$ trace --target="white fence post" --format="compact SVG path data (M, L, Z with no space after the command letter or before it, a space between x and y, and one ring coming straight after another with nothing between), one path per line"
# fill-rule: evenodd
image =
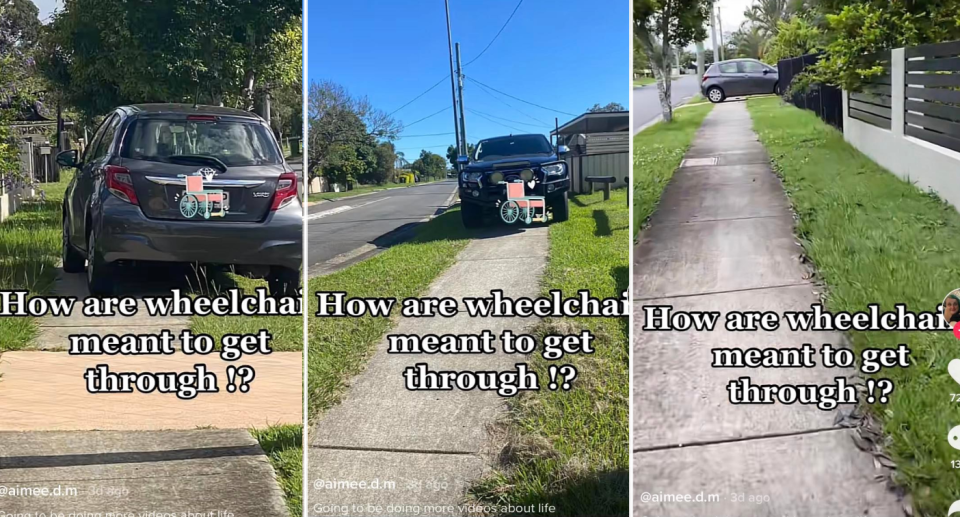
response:
M894 135L899 138L903 138L904 134L905 114L905 48L895 48L891 52L891 130Z

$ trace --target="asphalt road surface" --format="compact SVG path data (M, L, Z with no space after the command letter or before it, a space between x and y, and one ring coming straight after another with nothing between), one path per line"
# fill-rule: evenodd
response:
M397 243L409 235L405 232L446 206L458 186L455 178L414 187L392 189L351 198L320 203L309 207L307 219L308 245L308 276L326 274L373 255L382 248Z
M661 113L658 90L656 84L652 84L633 89L633 103L632 107L633 119L633 134L637 133L640 128L657 118ZM699 92L699 86L696 75L684 75L671 81L671 99L674 106L680 105Z

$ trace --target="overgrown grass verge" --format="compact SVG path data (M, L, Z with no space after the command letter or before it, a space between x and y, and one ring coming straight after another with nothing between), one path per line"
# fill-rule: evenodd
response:
M262 429L251 429L250 432L259 443L269 459L277 475L277 480L284 493L285 501L292 517L300 517L302 513L303 425L278 425Z
M769 153L798 216L796 232L826 286L826 306L832 311L864 311L869 303L878 303L882 310L894 310L894 304L903 303L912 311L933 311L948 292L960 285L960 265L956 258L960 250L960 215L954 207L894 176L846 143L841 133L821 122L813 113L782 104L778 98L749 99L748 104L756 132ZM951 332L852 332L852 342L858 353L866 348L888 348L904 342L911 347L911 367L883 369L877 376L891 379L896 385L889 404L872 406L873 413L882 421L888 439L886 450L897 463L896 480L912 492L915 515L945 515L952 501L960 499L960 477L950 464L959 454L948 444L947 433L960 422L960 407L950 397L960 389L947 372L948 361L960 357L960 348Z
M634 195L633 200L634 210L633 215L634 239L642 226L653 213L664 189L679 165L696 132L703 120L712 109L712 105L707 104L674 111L674 120L670 124L658 123L640 132L634 137L633 160L633 183Z
M69 182L69 176L64 172L62 182L41 184L38 193L41 189L45 195L44 202L38 199L25 202L21 209L0 225L0 290L26 289L33 295L45 295L52 291L61 254L61 208L64 192ZM20 317L0 318L0 352L21 349L27 346L39 332L35 318Z
M470 491L472 497L487 503L526 505L548 503L556 507L556 516L628 515L629 423L628 318L563 318L544 320L536 329L541 338L547 334L577 334L585 328L595 335L595 354L569 355L559 361L548 361L536 353L529 360L541 379L549 379L548 365L572 364L579 372L569 392L544 389L524 394L510 400L511 414L505 425L509 442L501 469L477 483ZM550 258L542 283L543 293L559 288L567 298L576 295L577 290L588 289L593 297L617 297L628 288L629 214L626 189L612 191L610 200L602 201L602 193L572 196L569 221L550 224Z
M313 317L317 309L316 291L345 291L348 298L369 297L404 299L421 295L436 277L454 263L457 255L468 243L469 234L462 225L458 208L454 208L419 227L413 239L393 247L374 257L332 274L309 280L306 296L308 300L308 415L312 418L339 402L346 380L360 372L377 344L394 323L391 319L366 316L358 318L321 318Z
M303 320L301 316L212 316L191 316L191 333L196 334L209 334L218 345L225 334L256 334L262 329L268 330L272 337L270 344L273 351L303 351ZM257 287L268 288L267 281L260 279L252 279L229 273L216 273L213 280L199 279L193 292L206 292L210 295L214 295L226 288L237 288L246 294L254 294Z

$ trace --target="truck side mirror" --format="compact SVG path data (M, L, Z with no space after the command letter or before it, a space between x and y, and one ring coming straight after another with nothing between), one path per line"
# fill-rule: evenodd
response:
M558 154L565 154L570 152L570 149L565 145L559 145L557 150Z
M457 161L458 164L465 164L469 163L469 157L467 156L458 156Z

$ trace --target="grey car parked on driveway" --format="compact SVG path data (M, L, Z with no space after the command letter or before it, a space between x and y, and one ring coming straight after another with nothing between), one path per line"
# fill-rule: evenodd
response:
M58 164L78 169L66 190L63 203L62 258L64 271L77 274L86 270L88 287L92 295L112 294L115 265L126 262L196 263L206 265L232 266L238 273L268 279L271 295L295 295L299 287L302 252L302 204L297 175L284 159L282 151L266 122L253 113L229 108L175 104L144 104L120 107L105 116L81 158L76 150L62 151L57 157ZM187 195L187 177L203 176L203 189L220 193L197 208L197 197Z
M722 102L728 97L775 93L780 94L778 73L777 69L754 59L735 59L712 64L704 74L701 86L702 95L714 103Z

